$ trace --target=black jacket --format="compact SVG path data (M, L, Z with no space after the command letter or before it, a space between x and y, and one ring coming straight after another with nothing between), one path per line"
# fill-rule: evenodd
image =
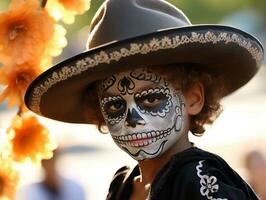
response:
M258 198L252 190L242 178L220 157L216 155L194 147L192 147L173 156L169 162L162 168L156 176L151 186L149 200L258 200ZM135 176L139 176L139 170L137 165L132 171L128 167L124 167L118 170L115 175L110 186L108 195L107 196L107 200L128 200L132 190L132 182Z

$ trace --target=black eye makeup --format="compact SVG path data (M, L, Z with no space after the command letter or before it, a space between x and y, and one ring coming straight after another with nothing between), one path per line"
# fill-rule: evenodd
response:
M122 100L114 100L116 101L111 101L106 103L104 107L105 112L110 116L113 117L117 117L115 116L119 115L120 112L125 110L125 102Z
M125 115L126 111L126 103L124 99L120 96L112 96L104 98L101 101L101 109L103 113L109 124L113 125L118 123L122 120Z
M171 98L172 99L169 88L151 88L147 90L143 90L142 92L138 93L135 94L135 101L140 111L140 112L145 113L151 114L153 116L157 116L164 117L169 111L172 104Z

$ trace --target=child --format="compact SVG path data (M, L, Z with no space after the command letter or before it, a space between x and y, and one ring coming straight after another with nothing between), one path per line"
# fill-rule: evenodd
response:
M91 23L91 29L88 41L88 51L74 57L61 63L44 73L32 83L27 92L25 99L27 106L33 111L43 116L66 122L97 124L100 129L103 124L107 126L114 141L121 149L138 161L138 165L133 169L124 167L117 171L110 186L109 193L107 199L153 200L157 199L197 200L201 199L216 200L254 200L258 199L248 185L228 165L222 158L197 148L187 139L189 130L195 135L200 135L204 133L204 124L211 124L220 112L220 99L244 85L253 77L262 63L263 49L260 43L252 36L240 30L231 27L214 25L192 25L182 12L167 2L160 0L110 0L104 2Z

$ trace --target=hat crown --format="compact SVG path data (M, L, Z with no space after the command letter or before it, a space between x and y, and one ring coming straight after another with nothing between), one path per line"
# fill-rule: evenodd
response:
M150 33L169 28L187 26L192 25L188 19L183 12L167 2L162 0L106 0L102 5L97 12L93 19L90 27L91 29L88 40L87 48L90 49L113 41L117 41L142 35Z

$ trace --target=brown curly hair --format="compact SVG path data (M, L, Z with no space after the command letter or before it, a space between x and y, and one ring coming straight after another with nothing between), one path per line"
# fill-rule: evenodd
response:
M210 70L201 65L197 64L191 64L187 63L185 64L179 64L167 65L163 67L154 67L153 72L166 76L168 82L170 82L177 89L181 89L182 92L186 92L198 82L202 84L204 88L204 101L205 99L204 105L200 113L191 117L190 126L190 131L196 136L201 136L205 131L204 124L212 124L222 111L222 107L220 101L223 96L224 92L224 88L222 86L221 81L221 77L217 74L213 72L209 72Z
M204 89L204 94L205 102L203 107L200 113L194 116L191 116L190 125L190 131L196 136L201 136L205 131L204 124L212 124L217 117L218 117L222 110L220 103L220 101L223 96L223 90L219 75L209 71L202 66L198 64L187 64L173 64L164 66L160 66L148 67L148 70L166 77L167 81L171 83L177 89L181 89L183 93L191 88L195 83L199 82L203 85ZM89 91L86 95L86 117L89 122L97 125L99 131L104 132L103 130L105 123L102 115L100 109L98 100L97 87L97 82L89 86L88 91Z

